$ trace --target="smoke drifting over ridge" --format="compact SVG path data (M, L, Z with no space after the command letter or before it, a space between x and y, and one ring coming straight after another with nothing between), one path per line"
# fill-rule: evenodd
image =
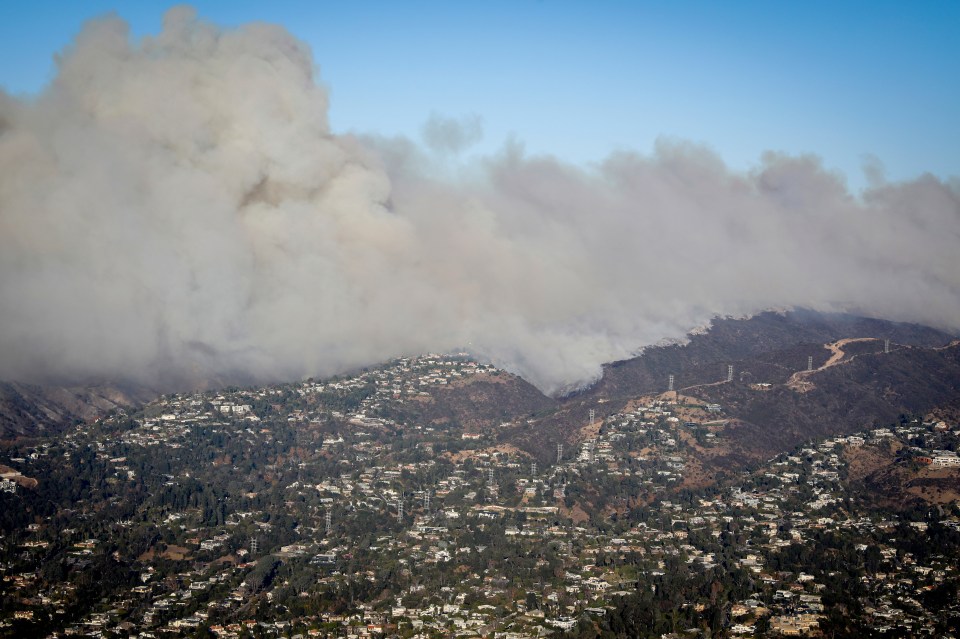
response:
M479 122L468 120L464 131L437 116L428 124L430 153L408 140L346 137L328 129L326 91L315 83L309 50L279 27L256 25L222 31L181 8L168 13L161 35L131 44L126 24L116 17L90 22L63 56L54 83L36 99L22 100L0 93L0 378L25 380L109 378L164 384L242 373L263 380L323 375L405 354L463 348L519 374L549 393L569 389L597 378L602 363L631 356L646 344L683 336L712 317L796 305L823 310L845 310L960 329L960 194L957 187L929 176L902 185L879 184L857 201L815 158L768 155L751 174L732 173L711 151L685 143L659 143L651 157L619 152L589 171L549 158L529 158L514 146L452 174L438 163L479 136Z

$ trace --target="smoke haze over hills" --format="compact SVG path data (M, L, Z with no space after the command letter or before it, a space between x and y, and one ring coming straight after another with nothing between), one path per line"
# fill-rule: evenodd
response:
M597 167L581 168L547 157L527 157L518 144L479 162L451 163L451 158L483 134L479 119L451 120L434 114L424 128L424 146L410 140L338 135L327 126L328 91L316 83L310 51L281 28L258 24L223 31L180 7L168 13L161 35L131 43L125 23L117 17L89 22L60 61L58 74L46 92L31 100L0 94L0 378L30 381L121 377L159 385L241 374L261 381L324 375L406 354L466 348L553 394L596 380L604 362L621 359L665 338L679 338L714 317L796 305L822 310L845 310L955 330L960 328L960 186L927 175L909 183L877 183L858 200L814 158L770 154L748 175L730 171L710 150L680 141L663 141L650 156L618 152Z

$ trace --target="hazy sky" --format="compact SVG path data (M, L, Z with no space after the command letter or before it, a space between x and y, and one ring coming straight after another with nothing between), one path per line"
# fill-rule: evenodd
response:
M734 170L755 167L763 150L818 154L828 169L842 171L854 193L867 183L861 170L866 155L880 159L890 180L910 179L928 171L942 178L960 175L960 2L632 2L592 1L376 2L208 1L193 2L201 18L228 27L259 20L280 24L312 48L320 79L330 90L330 121L333 132L357 131L416 137L432 112L454 118L478 116L484 136L469 151L489 153L513 135L532 153L550 153L573 163L595 162L618 148L649 154L658 135L689 140L713 148ZM53 56L74 38L84 20L115 11L129 23L134 37L158 33L168 2L63 1L0 2L0 86L13 94L35 93L54 76Z

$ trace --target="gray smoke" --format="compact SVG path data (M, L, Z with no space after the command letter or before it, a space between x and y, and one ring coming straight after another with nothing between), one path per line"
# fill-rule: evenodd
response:
M473 115L459 119L448 118L434 112L422 127L422 136L425 143L430 149L442 154L457 154L483 139L482 119L478 115Z
M115 17L90 22L60 60L57 76L41 96L26 101L0 93L0 379L133 378L143 382L186 381L245 373L262 380L324 375L406 354L463 348L525 377L546 392L560 392L597 379L603 362L624 358L663 338L679 338L716 315L743 315L774 307L804 306L822 310L846 310L960 329L960 194L956 186L927 175L909 183L889 184L881 179L859 200L815 158L768 154L750 174L731 172L711 151L683 142L661 142L650 156L619 152L597 167L580 168L549 157L527 157L516 144L456 172L437 164L442 157L401 139L364 139L331 133L327 121L327 93L315 83L310 51L281 28L256 24L226 31L196 19L191 10L177 8L167 15L161 35L131 43L126 23ZM480 127L434 118L424 131L434 150L455 152L476 139Z

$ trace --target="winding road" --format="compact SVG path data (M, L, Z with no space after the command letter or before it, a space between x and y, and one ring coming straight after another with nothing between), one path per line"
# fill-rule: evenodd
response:
M813 370L806 370L795 372L786 383L786 386L798 392L807 392L813 388L812 382L808 381L806 378L816 373L839 364L853 361L856 357L856 354L846 359L846 354L842 348L848 344L858 342L879 341L879 338L869 337L862 338L845 338L829 344L825 344L824 347L831 351L831 355L823 365Z

